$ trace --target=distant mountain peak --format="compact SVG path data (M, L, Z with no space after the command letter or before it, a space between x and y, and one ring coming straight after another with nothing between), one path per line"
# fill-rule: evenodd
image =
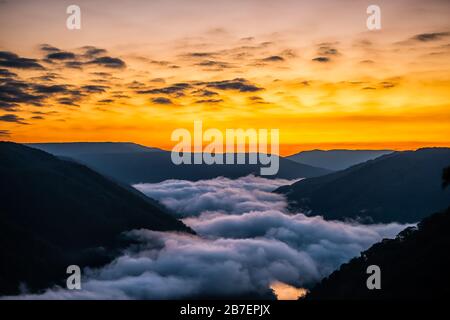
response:
M69 157L75 154L111 154L135 152L159 152L163 150L157 148L149 147L131 142L55 142L51 143L30 143L25 145L51 153L55 155Z
M259 175L262 164L249 164L247 160L245 164L201 164L193 165L185 164L175 165L172 161L170 151L144 147L132 143L131 147L123 143L59 143L57 144L30 144L31 147L43 150L57 156L68 158L84 164L105 175L113 178L123 183L130 184L146 182L150 183L163 181L169 179L191 180L192 181L215 178L221 176L231 178L237 178L253 174ZM278 174L264 177L272 178L296 179L323 175L331 172L331 170L296 162L279 156L279 169Z
M323 168L335 171L345 169L356 164L364 162L393 152L393 150L357 150L337 149L325 150L315 149L313 150L303 151L287 157L289 159L300 163Z

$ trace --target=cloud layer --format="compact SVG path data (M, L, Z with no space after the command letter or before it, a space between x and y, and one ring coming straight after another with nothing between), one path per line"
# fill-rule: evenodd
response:
M234 180L223 178L193 182L170 180L155 184L141 184L134 187L159 200L174 211L197 232L196 236L169 232L157 232L146 230L134 230L128 233L129 237L138 240L140 244L129 248L118 258L110 264L98 270L85 270L81 291L69 291L59 288L51 289L39 296L21 296L25 298L69 299L167 299L213 297L273 297L270 287L272 283L281 282L297 287L309 287L372 244L386 237L393 237L406 226L397 224L379 225L362 225L324 220L320 217L309 217L301 213L288 214L284 197L270 191L290 181L249 176Z
M196 216L209 211L232 214L240 214L252 211L261 211L269 209L278 210L283 210L286 205L284 198L280 195L271 193L271 191L283 185L292 183L292 181L281 179L266 179L252 176L248 176L233 180L221 177L209 180L202 180L195 182L183 180L167 180L160 183L150 184L138 184L134 187L152 198L159 200L168 207L172 209L181 217Z

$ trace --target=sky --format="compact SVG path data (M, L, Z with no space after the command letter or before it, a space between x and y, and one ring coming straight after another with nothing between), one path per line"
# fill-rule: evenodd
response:
M218 1L214 0L92 1L49 1L1 0L0 8L0 139L21 142L129 141L170 150L176 142L169 141L172 131L179 128L193 129L193 121L202 120L204 128L280 129L280 154L285 155L308 149L413 149L429 146L450 146L450 2L445 0L358 1L240 0ZM66 8L74 3L81 8L81 30L68 30ZM381 30L368 30L366 8L375 3L381 8Z

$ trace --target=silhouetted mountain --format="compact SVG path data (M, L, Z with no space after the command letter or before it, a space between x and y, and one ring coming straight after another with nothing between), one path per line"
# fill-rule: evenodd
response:
M338 149L334 150L319 150L303 151L285 158L301 163L336 171L345 169L351 166L371 160L383 155L394 152L391 150L345 150Z
M70 143L31 143L26 145L58 156L69 157L82 154L113 154L120 153L143 152L149 152L162 151L161 149L148 147L133 143L111 142L72 142Z
M326 299L444 299L450 297L450 240L450 207L443 212L434 214L424 219L416 228L412 227L404 230L394 239L390 240L386 239L376 244L356 258L345 264L315 287L307 297L308 300ZM377 265L380 269L381 289L368 289L366 283L369 276L366 271L369 265ZM450 177L444 175L444 182L450 182Z
M307 298L311 300L318 299L445 299L450 297L450 257L448 253L450 249L450 207L446 211L434 214L420 222L417 228L411 227L401 231L394 240L385 239L381 242L374 245L368 250L362 253L360 257L352 259L349 263L343 264L338 271L334 272L314 288ZM367 277L367 267L371 265L377 265L380 269L381 288L369 290L366 285ZM443 174L444 185L449 185L450 177Z
M419 225L418 230L411 228L406 229L399 234L396 239L386 239L374 245L360 256L343 265L313 289L307 298L312 300L317 299L424 299L437 298L441 299L450 297L450 240L450 208L445 211L425 218ZM371 275L366 273L367 267L371 265L376 265L380 267L381 273L381 290L369 290L366 285L367 278Z
M143 228L155 230L193 231L174 218L160 205L153 200L148 200L136 190L132 192L80 164L61 160L47 153L15 143L0 142L0 295L17 293L20 282L32 289L37 289L47 287L66 276L65 272L68 265L75 264L81 267L88 265L95 266L105 263L109 260L124 240L121 233L129 230Z
M169 179L179 179L195 181L197 180L214 178L220 176L231 178L237 178L251 174L260 175L260 164L251 165L249 164L218 165L196 164L188 165L184 164L178 165L173 164L171 158L171 152L166 151L144 152L118 152L112 153L99 151L90 153L79 153L77 148L70 152L72 145L58 144L61 149L55 149L52 143L48 148L46 144L39 144L39 149L49 152L55 155L69 157L84 164L101 173L124 183L133 184L133 183L158 182ZM268 178L280 178L291 179L324 175L332 171L324 169L302 164L280 157L279 168L278 174L273 176L264 176Z
M301 210L317 215L322 215L327 219L360 219L367 222L416 222L433 212L446 208L450 203L450 190L442 190L440 180L443 168L450 164L450 148L426 148L415 151L395 152L341 171L318 177L303 180L288 186L281 187L275 191L287 195L291 208Z

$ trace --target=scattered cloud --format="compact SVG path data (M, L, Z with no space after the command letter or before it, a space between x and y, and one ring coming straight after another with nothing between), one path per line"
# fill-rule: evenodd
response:
M44 51L45 52L58 52L61 50L57 48L48 44L43 44L41 45L40 46L40 50Z
M276 55L272 56L270 56L263 59L261 60L264 62L281 62L286 60L283 57Z
M112 99L102 99L97 102L101 103L105 103L105 104L109 103L113 103L115 101Z
M321 63L325 63L330 62L330 58L322 56L314 58L313 57L312 61L320 62Z
M8 78L0 82L0 103L3 107L8 109L16 107L19 103L31 104L36 106L40 106L42 101L46 97L41 94L37 94L32 91L33 87L32 85L26 82L20 80L10 79Z
M17 77L17 74L12 72L7 69L0 69L0 75L1 77L12 78Z
M9 102L1 101L0 102L0 109L6 111L17 111L18 104Z
M53 60L69 60L77 58L75 57L77 56L73 53L72 52L58 51L59 52L55 52L47 54L46 59Z
M8 51L0 51L0 66L21 69L33 69L42 70L45 68L40 64L38 63L36 59L33 59L20 57L16 54Z
M318 55L323 56L329 56L338 55L339 53L337 49L330 46L320 46L318 50Z
M168 86L160 88L151 89L145 90L141 90L137 91L137 93L142 94L164 94L171 95L180 96L184 95L184 91L192 86L188 83L175 83L175 84Z
M112 75L111 73L105 72L92 72L91 74L96 76L103 77L111 77Z
M152 101L153 103L167 105L172 104L172 101L170 99L163 97L156 97L158 98L153 98Z
M191 93L197 96L204 97L218 96L218 93L213 91L203 89L199 89L194 91Z
M118 93L116 93L112 95L113 98L124 99L130 98L130 96L124 94Z
M412 39L419 41L426 42L441 40L442 39L450 36L450 32L436 32L432 33L424 33L415 35Z
M115 58L107 56L101 56L103 57L98 57L85 63L87 64L96 65L109 68L121 69L126 67L126 65L124 61L118 58Z
M18 115L10 114L7 114L0 116L0 121L8 122L12 122L20 124L29 124L24 121L26 120L22 118L17 116Z
M133 80L132 82L128 84L128 88L133 89L139 89L145 87L145 84L144 83L139 81Z
M210 52L191 52L193 53L188 53L184 54L185 57L198 58L202 58L213 57L217 54L216 53Z
M78 99L71 97L61 97L63 98L58 98L57 101L59 104L71 106L80 106L77 103Z
M102 93L106 91L109 87L108 86L98 85L85 85L81 87L83 90L89 93Z
M38 85L33 85L33 88L35 92L45 94L65 93L69 93L70 91L67 85L50 85L36 84Z
M64 65L68 68L78 69L82 69L83 63L79 61L66 61Z
M199 104L213 104L223 102L223 99L203 99L201 100L197 100L196 103Z
M81 48L84 50L84 55L90 57L96 56L99 55L103 55L107 53L107 50L93 46L85 46Z
M236 78L232 80L214 81L205 83L207 87L222 90L236 90L242 92L254 92L258 91L263 90L263 88L258 87L247 80L243 78Z
M313 58L312 61L322 63L327 63L332 61L331 58L332 57L340 55L340 54L337 48L336 49L334 45L338 43L331 43L325 42L327 43L323 43L319 44L319 46L317 50L317 57Z
M232 67L229 63L220 61L210 60L206 60L195 64L198 66L205 67L209 68L204 70L216 71L219 71L226 68L230 68Z
M164 83L166 82L164 78L154 78L150 80L150 82L157 83Z
M58 74L49 72L40 76L37 76L30 79L32 80L36 80L44 82L51 82L61 77Z
M151 60L150 63L153 64L161 66L167 66L171 63L169 61L157 60Z
M262 97L256 96L252 96L248 98L251 103L254 104L270 104L270 103L265 101Z

